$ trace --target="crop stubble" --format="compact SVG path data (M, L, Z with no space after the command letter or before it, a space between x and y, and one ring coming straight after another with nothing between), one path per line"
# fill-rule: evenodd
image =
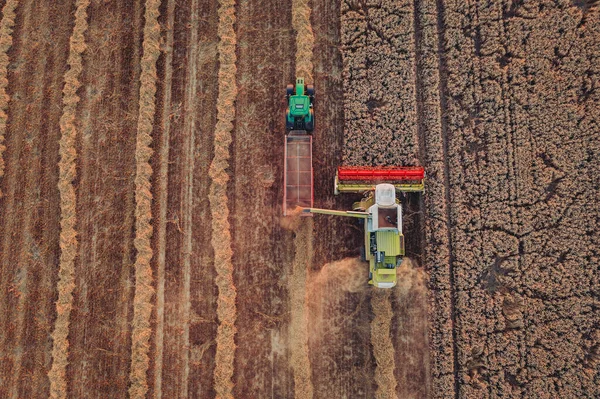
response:
M0 230L0 258L1 282L0 323L3 327L0 335L1 375L0 397L29 397L40 391L49 396L49 383L47 376L51 360L52 343L49 339L54 311L55 287L58 258L60 213L57 164L59 149L61 107L50 109L43 106L48 103L60 104L71 26L69 22L70 5L61 4L45 4L45 12L34 13L36 3L24 1L15 9L16 2L4 3L4 48L6 52L9 38L6 29L10 19L14 18L13 42L8 57L6 94L12 99L5 110L7 114L5 134L5 176L0 182L3 196L0 200L0 211L2 223ZM59 18L49 18L55 13L59 14ZM55 35L51 40L50 31Z
M85 396L90 389L100 390L108 396L118 396L127 391L131 360L131 327L133 310L135 249L133 243L135 231L135 156L137 123L139 107L140 74L142 3L136 1L131 7L115 1L103 4L91 1L88 7L88 29L85 36L87 48L83 54L83 69L80 78L84 88L77 93L81 98L76 111L77 141L77 226L79 249L75 261L75 287L69 329L69 350L67 372L68 396L78 397Z

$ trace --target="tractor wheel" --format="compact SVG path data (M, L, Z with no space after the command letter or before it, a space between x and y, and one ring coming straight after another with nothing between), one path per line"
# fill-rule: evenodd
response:
M289 96L293 95L294 87L292 84L288 84L286 88L286 95Z
M312 85L307 85L306 88L306 92L308 96L313 97L314 95L314 86Z
M311 121L307 123L306 122L305 129L308 131L313 131L314 129L315 121L314 117L314 113L313 109L310 109L310 117Z

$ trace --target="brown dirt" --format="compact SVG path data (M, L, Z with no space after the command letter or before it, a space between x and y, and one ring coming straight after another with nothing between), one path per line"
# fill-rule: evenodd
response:
M0 397L231 397L398 398L599 397L598 252L598 173L598 5L583 1L495 2L428 0L285 0L192 0L152 2L89 1L86 19L80 14L84 1L0 1L0 174L0 365ZM401 265L397 289L381 292L366 285L367 265L357 260L362 233L353 220L325 216L281 218L284 88L299 73L316 86L314 146L315 205L346 210L357 197L332 195L332 180L338 164L424 165L427 171L426 194L405 199L405 233L410 262ZM85 50L69 40L83 25L86 20ZM68 297L69 269L73 272L72 306ZM145 42L144 26L153 26L153 40ZM81 72L76 69L76 53L81 54Z

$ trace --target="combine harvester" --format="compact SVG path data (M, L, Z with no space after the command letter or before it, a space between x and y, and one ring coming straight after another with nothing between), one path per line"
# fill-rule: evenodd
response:
M404 237L402 230L402 205L397 194L420 192L424 191L424 167L339 167L336 173L334 185L334 194L347 193L363 194L362 200L354 203L351 211L342 211L313 208L312 131L314 127L314 116L313 109L314 89L309 84L304 92L304 79L298 78L296 82L295 93L293 85L288 85L287 90L288 108L286 112L286 125L288 132L285 139L285 159L283 212L286 216L295 213L296 209L302 208L302 215L322 214L360 218L364 226L364 246L362 250L362 261L369 261L369 284L379 288L393 288L397 282L396 268L400 265L405 254Z
M334 194L345 193L354 193L363 194L363 199L353 204L352 211L342 211L313 208L304 208L302 213L312 213L361 218L364 226L364 245L361 253L362 261L369 261L369 284L379 288L392 288L397 284L396 268L400 265L405 254L404 239L402 228L402 205L396 193L422 192L424 188L424 169L420 167L339 167L335 177Z

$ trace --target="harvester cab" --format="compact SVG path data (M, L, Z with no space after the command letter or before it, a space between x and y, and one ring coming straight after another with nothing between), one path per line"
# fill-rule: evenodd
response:
M305 85L304 78L297 78L295 86L291 84L287 85L286 92L286 97L288 105L286 112L286 128L288 131L297 130L304 130L310 133L314 128L314 113L313 109L314 93L314 87L311 85Z
M353 217L363 219L364 231L364 245L361 252L362 260L369 262L369 284L379 288L393 288L397 282L396 268L400 265L405 254L404 239L402 228L402 206L397 194L408 192L422 192L424 188L424 169L420 167L388 168L366 168L340 167L336 173L334 193L360 193L364 195L361 201L353 203L353 211L340 211L315 208L305 208L302 212Z

